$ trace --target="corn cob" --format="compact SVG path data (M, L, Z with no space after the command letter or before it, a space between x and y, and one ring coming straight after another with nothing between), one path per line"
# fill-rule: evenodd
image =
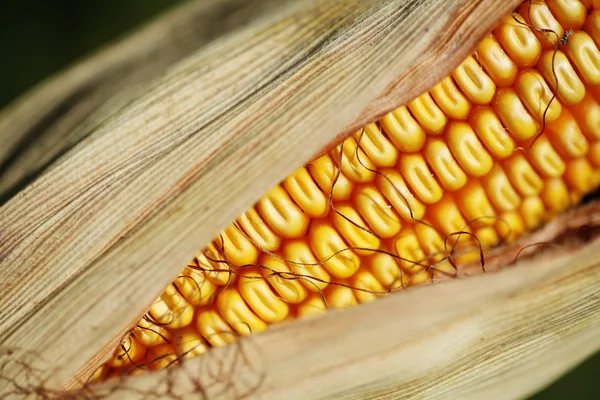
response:
M167 367L180 359L200 354L215 346L224 346L241 336L262 331L270 324L370 301L391 292L454 275L456 262L478 261L480 250L515 240L576 203L600 183L600 1L533 0L520 5L519 12L505 18L494 31L482 40L474 53L429 92L364 127L325 155L301 168L269 192L201 251L157 300L105 365L95 373L93 380Z

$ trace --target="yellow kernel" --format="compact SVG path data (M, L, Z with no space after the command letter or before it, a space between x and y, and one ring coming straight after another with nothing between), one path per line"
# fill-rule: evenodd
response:
M380 239L374 233L370 231L366 223L355 209L349 204L341 204L336 207L337 212L333 211L333 222L336 229L343 237L356 254L363 256L372 254L372 252L365 249L378 249L380 244ZM321 229L325 232L324 225ZM324 237L318 239L325 239Z
M596 168L600 168L600 141L595 141L591 146L588 155L588 159L592 165Z
M391 169L383 169L376 179L376 185L379 190L399 214L403 218L408 221L413 220L420 220L424 215L425 211L425 207L410 191L401 175L398 171Z
M196 260L199 270L204 272L209 280L215 284L221 286L228 284L235 279L235 274L231 274L231 267L217 249L213 243L210 243L205 249L196 256Z
M584 24L587 13L586 7L578 0L545 0L548 6L560 24L566 29L580 29Z
M495 164L491 172L481 179L481 183L494 207L501 212L514 210L521 204L521 198L517 192L515 191L503 169L497 164Z
M515 154L514 156L504 162L504 169L511 182L518 192L525 197L538 195L543 187L543 182L542 180L522 154Z
M267 194L260 199L257 206L260 213L269 226L282 237L287 238L295 238L304 236L308 227L310 219L292 200L288 194L282 187L278 185L270 190Z
M410 272L419 271L423 269L421 264L426 265L427 261L426 257L422 249L418 239L414 231L409 228L404 228L394 240L394 246L396 253L399 257L399 262L404 271Z
M173 346L169 344L162 344L157 346L150 349L147 355L148 362L147 366L150 370L155 371L163 369L168 367L176 363L178 359L176 352Z
M484 227L479 229L475 231L475 235L478 239L479 243L483 249L490 248L497 245L500 240L496 231L493 226Z
M444 188L448 190L453 191L460 189L467 182L467 177L454 158L446 144L443 140L433 139L426 144L424 153L428 163L434 171L438 179Z
M432 271L430 270L424 270L417 272L409 278L409 285L414 287L415 286L425 285L426 284L430 284L432 280Z
M110 368L107 364L103 364L103 365L96 369L94 373L90 376L86 383L92 383L106 380L108 374L110 370Z
M564 179L571 189L585 194L594 188L593 175L593 169L589 162L586 158L570 160L567 164Z
M508 129L515 139L522 141L535 137L539 130L539 126L537 122L529 113L519 97L511 87L507 89L499 89L493 102L494 110L500 118L504 126Z
M418 154L407 154L400 157L398 168L405 180L416 195L422 202L430 204L437 202L442 196L443 192L433 176L422 155Z
M421 248L427 256L423 260L419 260L425 265L431 265L443 259L447 254L445 239L440 235L439 231L428 223L421 223L414 226L414 231ZM417 267L412 270L413 273L419 268ZM447 248L450 250L451 246Z
M445 78L431 90L431 94L435 101L446 115L450 118L454 119L463 120L467 118L471 109L471 104L457 87L452 77L450 76Z
M187 302L196 307L205 305L213 300L213 297L217 290L217 286L207 278L204 272L192 267L188 266L182 272L174 282L175 285Z
M314 181L306 168L302 167L286 179L283 183L285 189L297 205L309 216L315 218L324 217L327 213L329 209L329 200Z
M242 297L259 318L268 323L272 323L282 321L287 317L289 310L288 305L279 296L274 293L264 277L256 270L244 270L238 282L238 289Z
M236 266L250 265L256 263L259 251L240 229L234 225L230 225L217 237L216 242L219 247L223 249L223 252L227 260Z
M279 248L281 240L268 226L253 207L242 214L237 221L239 225L247 235L260 249L273 252ZM322 193L320 189L318 193Z
M545 208L543 203L539 196L534 196L532 197L528 197L524 199L519 209L521 215L526 226L527 230L533 230L540 226L544 220Z
M370 302L375 300L383 294L385 290L379 281L366 269L360 269L351 279L350 283L353 288L355 298L361 304Z
M318 315L326 312L328 308L325 302L321 293L311 293L307 299L298 306L297 313L298 317L309 317Z
M196 326L202 337L208 341L213 347L220 347L231 343L235 340L236 336L231 327L216 310L213 305L199 310L198 311L196 319Z
M502 124L498 117L490 106L483 106L472 109L474 110L469 117L469 123L472 127L481 141L495 158L503 159L511 155L514 150L514 142Z
M558 88L557 95L558 99L565 105L571 105L579 103L583 98L585 94L585 87L571 64L563 52L555 50L548 50L543 53L538 63L538 69L541 73L546 81L551 85L553 94Z
M219 313L238 334L243 335L248 335L264 331L267 327L266 323L257 316L250 308L236 289L228 288L220 292L217 297L216 306Z
M588 91L582 101L578 104L569 108L569 109L577 121L582 131L588 138L592 138L596 140L600 140L600 105L596 99L594 99Z
M541 175L548 177L559 177L565 172L565 164L559 155L545 136L540 136L533 144L527 153L527 156L531 163Z
M330 194L332 195L332 200L337 201L349 200L354 184L341 172L339 172L338 168L329 155L324 155L315 160L308 165L308 170L310 174L324 193L326 198L329 198Z
M420 150L425 142L426 136L422 128L409 113L407 108L402 106L384 116L379 122L382 127L395 145L401 152L414 152Z
M432 99L429 93L426 93L408 103L408 107L426 133L436 135L441 134L447 122L446 116L438 107Z
M454 196L456 202L470 227L477 228L493 224L496 220L495 218L496 213L491 204L484 189L477 180L472 180Z
M584 28L586 32L590 35L595 42L596 46L600 48L600 10L596 10L589 14L586 20L586 23Z
M567 55L585 82L590 85L600 85L600 52L593 40L586 32L578 31L569 37L567 45L565 46Z
M504 18L494 31L494 35L512 61L520 68L533 67L536 63L541 52L542 48L540 43L533 32L527 26L522 16L518 15L513 15Z
M175 329L182 328L190 324L192 321L194 313L194 309L177 291L173 285L169 285L157 300L152 305L150 308L149 313L152 319L158 324Z
M364 151L370 160L378 167L392 167L396 164L398 157L398 151L391 142L385 135L377 124L372 123L367 125L364 129L357 132L354 136L358 142L360 139L360 146Z
M444 236L467 229L467 224L457 206L450 195L445 195L441 200L430 208L428 214L428 218Z
M122 341L108 361L108 365L114 368L120 368L130 366L135 363L136 365L143 358L146 353L146 347L141 344L136 338L130 335Z
M546 126L545 134L558 152L567 157L574 158L584 157L588 152L589 145L578 124L569 110L564 107L560 117Z
M526 229L525 224L518 210L514 210L516 211L511 211L500 214L496 223L495 226L501 241L509 243L514 241L523 235Z
M496 90L496 86L489 76L485 73L480 65L476 61L473 56L469 56L460 66L453 71L452 75L458 85L473 104L484 105L490 103Z
M358 303L352 289L348 287L339 285L330 285L324 292L325 297L328 305L333 308L339 309L349 307L358 304Z
M347 278L354 274L360 266L360 260L354 251L349 248L342 238L332 226L323 221L313 221L309 233L309 240L311 247L318 259L322 262L324 267L334 276L341 279Z
M203 354L209 349L205 340L195 328L194 330L191 326L177 332L177 338L175 341L177 348L177 354L182 358L191 358Z
M329 274L325 268L320 264L307 243L303 240L293 240L284 244L283 248L283 254L293 272L298 276L300 281L309 291L318 292L327 287L331 279Z
M172 336L171 331L165 328L165 326L155 324L147 317L140 319L133 331L133 335L138 339L140 343L147 347L151 347L172 341Z
M555 97L552 90L548 86L543 77L535 70L526 70L519 73L515 85L515 91L532 116L533 116L540 122L544 121L549 122L555 120L560 114L562 108L559 102Z
M307 295L306 289L294 275L291 268L283 259L265 254L260 258L260 265L266 267L261 269L262 274L282 299L291 304L297 304L303 301Z
M533 31L536 36L542 45L544 49L555 49L564 33L564 29L552 14L545 1L539 0L524 2L519 8L519 12L526 22L537 29Z
M400 267L398 263L399 260L395 257L391 255L392 253L378 252L366 259L365 263L373 275L383 286L386 290L394 290L405 286L407 282L407 277Z
M479 44L476 51L477 58L490 77L498 87L507 87L512 85L515 79L518 70L516 65L504 51L493 35L487 35Z
M386 199L373 184L369 184L360 187L354 194L354 203L358 211L367 223L370 229L382 238L388 238L393 236L399 232L401 227L400 218Z
M552 212L557 213L566 210L570 205L570 197L568 188L564 181L560 178L553 178L545 181L544 188L540 196L547 208Z
M493 161L488 152L485 150L469 124L465 122L453 122L449 124L445 135L448 147L463 169L469 174L476 177L482 176L488 173L492 167Z
M362 183L374 181L376 167L360 148L357 147L357 143L355 139L351 137L344 141L341 145L335 147L331 152L331 156L335 163L338 164L341 156L341 168L345 176L355 182ZM340 156L340 150L342 153Z

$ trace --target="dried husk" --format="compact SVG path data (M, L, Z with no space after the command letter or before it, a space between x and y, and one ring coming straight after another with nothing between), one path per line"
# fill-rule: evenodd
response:
M197 43L147 66L149 84L109 74L114 90L93 100L95 113L64 117L82 126L59 129L61 118L43 137L63 154L34 181L0 208L0 359L39 368L38 381L48 389L72 388L108 355L122 335L195 252L268 189L335 140L428 89L452 69L490 28L520 1L467 0L359 1L310 0L277 2L256 0L235 16L246 23L209 42L214 37L200 35ZM202 388L210 398L229 398L249 393L261 398L383 398L387 396L468 398L521 397L539 388L600 347L600 259L595 234L581 235L581 226L596 225L597 214L593 205L578 214L580 224L566 230L548 227L543 240L571 237L516 267L399 294L368 305L277 328L187 363L185 367L110 383L95 390L112 398L143 398L147 391L169 399L168 387L195 397ZM1 115L0 126L10 126L20 114L42 121L49 113L38 105L58 90L52 81ZM28 378L26 368L0 369L0 394ZM93 58L81 83L70 87L87 87L110 57ZM489 260L490 270L511 264L516 250L507 249ZM121 54L114 65L141 66L147 59ZM205 11L224 10L237 2L213 0ZM76 67L53 82L70 82L83 75ZM220 371L225 381L212 386L207 371ZM20 165L37 172L41 165L24 156ZM178 24L200 24L203 20L180 18ZM16 127L14 132L25 135L32 124ZM240 361L239 354L249 354L250 366ZM158 29L170 30L171 24L166 20ZM463 274L482 271L474 267Z

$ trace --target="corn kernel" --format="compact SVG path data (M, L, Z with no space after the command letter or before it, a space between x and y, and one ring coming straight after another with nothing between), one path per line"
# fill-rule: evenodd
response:
M326 269L319 262L306 242L302 240L292 240L283 245L283 254L293 272L300 277L300 281L309 291L318 292L327 287L330 281L330 276Z
M596 46L592 38L586 33L582 31L578 31L569 38L566 47L565 45L567 54L572 63L587 84L594 85L600 85L600 51Z
M525 197L538 195L543 187L543 182L539 175L534 170L522 154L516 154L512 157L504 162L504 169L511 182L520 194Z
M310 174L324 193L326 197L332 196L332 200L336 201L349 200L354 185L344 174L340 172L338 168L329 155L325 155L308 164L308 170Z
M472 103L480 105L490 104L496 90L496 87L494 83L472 56L469 56L458 68L453 71L452 75L459 86Z
M472 126L478 137L494 158L503 159L509 157L513 152L515 147L514 142L491 107L487 106L474 108L469 118L469 124Z
M251 241L262 250L270 251L274 251L278 249L281 243L281 239L274 233L256 211L254 207L252 207L240 216L237 221L239 225L243 230ZM323 196L321 191L319 189L319 194Z
M459 120L463 120L467 118L471 109L471 104L457 87L452 77L447 77L431 90L432 97L446 115L450 118Z
M274 294L266 279L256 270L243 271L243 275L238 281L238 289L242 297L259 318L268 323L280 322L287 317L289 310L288 305L280 298Z
M426 136L423 129L410 114L406 107L400 107L395 110L385 115L379 122L389 137L400 152L415 152L421 149L425 142Z
M329 209L329 203L328 199L313 180L306 168L302 167L284 181L283 186L294 201L302 210L305 214L313 218L325 217Z
M307 295L306 289L300 282L287 263L287 262L280 258L264 254L258 263L266 268L260 270L262 274L268 280L270 284L281 298L288 303L293 304L297 304L303 301ZM278 276L274 274L278 272Z
M398 150L384 134L377 124L372 123L365 126L364 130L358 131L354 136L357 141L360 141L360 146L367 156L376 166L381 168L392 167L396 164L398 157Z
M511 184L504 170L496 163L490 173L481 179L481 182L491 202L496 209L502 212L515 210L521 204L521 198Z
M411 101L408 106L409 110L415 117L420 125L425 131L427 134L438 135L442 133L447 121L446 115L440 110L431 97L429 93L425 93L425 94Z
M452 155L444 140L435 140L429 140L424 150L426 159L444 188L451 191L456 191L466 184L467 177L458 164Z
M409 189L401 175L398 171L390 169L384 169L376 179L376 185L379 190L403 219L408 221L415 220L420 220L425 215L425 207L413 194Z
M587 11L584 5L579 0L546 0L548 6L561 25L566 29L578 29L582 27L585 21L587 15Z
M448 146L455 157L463 169L469 174L476 177L482 176L486 174L491 170L493 163L492 158L483 147L481 143L475 134L471 126L465 122L454 122L449 124L446 133L446 138Z
M294 203L286 191L280 186L276 186L267 193L258 203L258 209L263 218L272 229L284 238L296 238L305 235L310 220L306 214Z
M435 180L424 159L420 154L408 154L410 155L405 155L400 158L398 168L406 181L412 190L422 202L430 204L436 203L442 196L443 191Z
M516 77L518 69L514 62L508 56L497 41L493 35L489 35L482 40L476 50L477 58L490 77L498 87L507 87L512 85Z
M196 321L196 326L202 337L208 341L213 347L220 347L232 343L235 339L236 335L229 325L213 306L211 306L198 310Z
M564 29L554 16L544 1L535 0L533 1L524 2L519 8L520 15L523 16L526 22L538 30L534 32L544 49L555 50L564 33Z
M347 178L355 182L360 183L370 182L374 180L376 167L372 162L358 146L357 142L354 138L350 137L343 142L343 143L332 150L331 155L333 160L337 164L340 157L340 152L342 152L341 168Z
M540 43L533 32L525 25L526 23L523 17L519 15L505 17L494 31L494 35L505 51L514 63L520 68L534 67L541 53L542 48Z
M536 120L530 114L525 107L521 100L511 87L506 89L500 89L497 93L493 103L494 110L500 118L504 126L508 129L515 139L522 141L532 138L539 132L539 126Z
M373 184L369 184L361 187L356 191L353 198L355 207L371 229L374 232L381 238L388 238L397 234L401 228L400 218L385 198Z
M322 221L315 221L311 226L309 233L309 240L312 249L327 271L336 277L341 279L350 277L357 271L360 266L360 259L353 250L349 248L340 235L330 224Z
M267 324L255 314L246 303L238 291L232 288L226 288L217 297L216 306L219 313L236 332L241 335L247 335L260 332L267 328Z

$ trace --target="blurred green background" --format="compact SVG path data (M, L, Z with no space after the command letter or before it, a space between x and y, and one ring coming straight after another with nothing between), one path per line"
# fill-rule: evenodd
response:
M117 39L154 16L187 0L106 0L96 1L74 0L2 0L0 7L0 109L25 91L46 77L66 67L109 41ZM600 353L582 364L560 380L531 398L537 400L562 399L570 398L583 399L600 399L600 385L595 381L600 375Z

